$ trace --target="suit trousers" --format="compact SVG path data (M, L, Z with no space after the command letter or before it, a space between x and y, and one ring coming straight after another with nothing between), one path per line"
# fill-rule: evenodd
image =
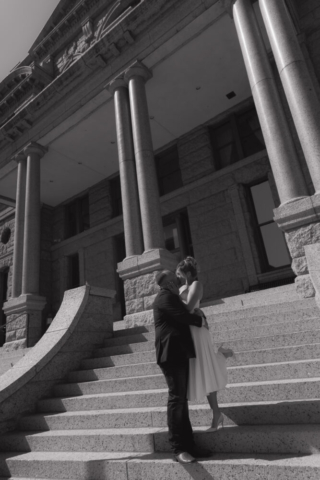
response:
M169 432L169 440L173 453L176 455L183 452L193 450L194 444L193 433L189 417L187 394L189 367L189 360L187 360L179 364L174 364L167 362L159 365L165 377L169 389L167 409L167 420Z

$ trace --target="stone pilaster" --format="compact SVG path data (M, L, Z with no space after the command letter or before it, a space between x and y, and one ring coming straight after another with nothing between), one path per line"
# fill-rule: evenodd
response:
M279 73L294 122L315 189L316 193L320 193L320 104L307 66L306 61L301 49L295 29L284 0L259 0L260 7Z
M280 98L259 27L252 7L251 0L235 0L233 7L233 15L238 36L248 75L253 97L259 118L270 162L282 205L307 195L307 189L284 111L282 107Z

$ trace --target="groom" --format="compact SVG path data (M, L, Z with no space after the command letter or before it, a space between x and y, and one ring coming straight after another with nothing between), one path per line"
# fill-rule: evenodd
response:
M155 328L155 342L157 363L160 367L166 379L169 391L167 410L167 416L169 432L169 440L176 460L181 463L190 463L195 461L195 457L203 457L210 456L211 452L201 450L195 447L188 409L187 390L189 367L189 359L196 356L189 325L193 325L199 327L206 326L206 320L197 314L190 314L179 298L179 281L175 274L167 269L157 273L156 282L161 287L153 305Z

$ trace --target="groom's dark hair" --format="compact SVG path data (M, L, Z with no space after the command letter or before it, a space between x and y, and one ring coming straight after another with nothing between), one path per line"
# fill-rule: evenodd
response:
M173 273L172 271L168 270L163 270L159 272L158 272L155 278L157 285L161 287L165 281L168 275Z

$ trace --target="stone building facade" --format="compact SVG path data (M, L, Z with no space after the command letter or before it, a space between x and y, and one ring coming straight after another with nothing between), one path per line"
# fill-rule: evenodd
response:
M117 0L61 0L24 60L0 83L0 300L3 308L0 325L7 325L1 342L9 349L33 346L59 308L65 290L87 283L117 291L113 318L144 322L157 290L153 279L160 268L174 268L178 260L187 255L194 255L200 267L199 277L205 287L204 302L296 280L299 295L311 297L314 293L303 246L319 242L318 195L320 184L320 51L319 47L320 7L315 0L233 0ZM270 34L275 25L280 38Z

